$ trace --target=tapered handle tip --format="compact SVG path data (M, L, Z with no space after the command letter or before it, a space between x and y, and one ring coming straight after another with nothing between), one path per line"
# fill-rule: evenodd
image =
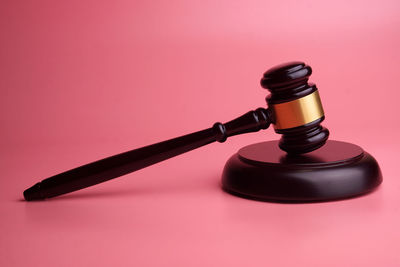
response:
M38 183L29 188L24 191L23 194L26 201L42 200L46 198L42 195L41 188L41 187L40 183Z

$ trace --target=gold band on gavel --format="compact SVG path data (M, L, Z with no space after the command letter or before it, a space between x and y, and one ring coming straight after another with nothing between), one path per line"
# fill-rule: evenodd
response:
M321 103L318 91L316 91L308 95L289 102L281 103L272 105L272 111L275 117L275 121L274 128L279 130L280 129L286 129L301 126L307 124L316 120L324 116L324 112Z

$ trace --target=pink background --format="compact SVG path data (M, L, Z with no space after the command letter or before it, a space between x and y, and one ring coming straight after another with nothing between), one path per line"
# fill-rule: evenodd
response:
M398 113L400 48L400 4L399 0L359 1L342 0L330 1L123 1L77 1L28 1L11 0L2 2L0 10L0 120L1 124L0 235L0 266L373 266L400 266L400 180L398 176L399 126ZM47 201L32 203L22 202L22 191L41 179L100 158L209 127L216 121L227 121L249 110L265 105L266 92L258 85L262 73L273 65L292 60L303 60L313 67L312 81L319 87L327 118L324 124L331 130L331 139L354 142L375 156L383 170L384 182L380 189L364 197L336 202L294 205L257 202L231 196L220 189L220 177L225 161L242 146L256 142L280 138L271 130L232 138L224 144L214 144L104 184Z

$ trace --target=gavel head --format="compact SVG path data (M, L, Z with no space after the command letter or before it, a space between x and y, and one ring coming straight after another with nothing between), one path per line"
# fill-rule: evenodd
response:
M262 87L268 89L271 93L266 99L271 113L275 131L282 135L279 145L280 148L290 154L298 154L310 152L324 145L327 140L330 132L319 124L324 120L324 114L316 84L308 83L308 79L312 72L311 67L302 62L291 62L276 66L265 72L261 81Z

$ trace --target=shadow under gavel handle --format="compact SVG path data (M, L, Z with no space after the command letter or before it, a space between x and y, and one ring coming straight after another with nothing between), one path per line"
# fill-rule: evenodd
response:
M181 154L187 152L215 141L224 142L227 137L244 133L253 132L268 128L271 122L268 109L258 108L257 110L249 112L225 124L220 123L216 123L210 128L172 139L115 155L56 175L43 180L24 191L24 197L26 201L36 200L40 200L57 196L85 188L135 171Z

